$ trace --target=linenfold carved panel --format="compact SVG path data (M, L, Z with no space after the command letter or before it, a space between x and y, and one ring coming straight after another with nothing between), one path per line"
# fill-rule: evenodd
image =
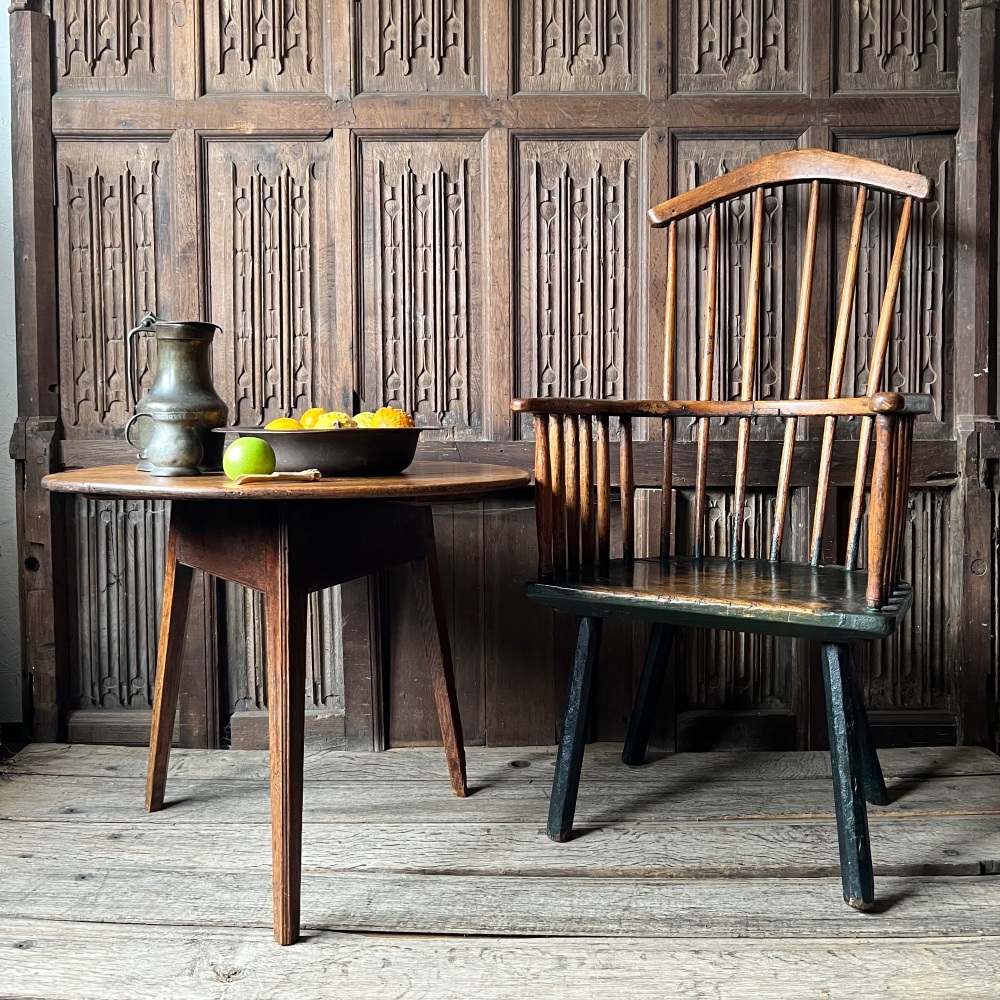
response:
M480 145L472 141L373 141L362 143L362 220L364 379L367 406L392 404L413 412L418 425L446 430L450 436L471 436L482 421L480 374L482 341L482 209Z
M928 394L933 398L935 419L944 421L949 416L951 388L944 357L945 343L952 338L953 259L951 252L953 221L954 142L945 135L881 139L844 139L837 147L845 153L866 157L924 174L934 180L933 198L928 203L915 203L889 345L882 387L896 391ZM868 203L859 264L859 278L845 370L852 377L844 392L866 393L873 344L903 199L872 193ZM838 222L839 274L843 271L854 203L854 189L843 190L839 200Z
M519 393L526 395L625 398L630 364L635 364L636 262L637 226L642 223L638 206L638 142L630 140L523 140L518 143L518 235L514 245L519 248Z
M125 367L125 334L148 311L156 311L159 263L157 252L158 228L163 211L166 143L64 142L57 144L56 171L62 416L69 436L115 430L123 425L130 408ZM136 364L141 384L148 386L152 375L148 338L139 338Z
M323 91L324 35L324 5L321 0L206 0L204 7L205 45L205 89L209 92L319 92Z
M851 91L920 90L956 89L957 85L957 37L959 17L959 0L838 0L836 6L839 40L836 80L838 89Z
M372 0L357 6L362 91L388 93L459 92L480 91L480 0Z
M215 385L231 407L231 417L243 425L260 425L277 416L303 410L316 403L318 343L332 334L330 246L326 235L328 143L209 142L208 163L210 200L209 217L211 317L223 330L215 342ZM323 386L321 404L332 406L335 387Z
M801 17L799 0L686 0L677 6L677 29L674 34L677 72L676 86L679 91L742 91L787 92L800 90L801 42Z
M263 594L227 582L226 587L226 656L228 712L260 711L266 708L266 629ZM306 710L322 710L337 714L344 712L343 658L340 589L336 587L310 594L307 614L306 683Z
M773 708L790 706L793 698L795 665L790 641L769 636L719 631L682 629L679 636L682 648L675 662L684 665L685 708ZM749 557L766 558L774 509L774 496L752 493L746 497L742 518L743 553ZM728 556L732 528L733 498L731 493L711 491L707 494L706 555ZM678 538L683 552L691 552L693 497L687 490L680 494L678 510ZM803 490L792 494L792 519L801 518L805 499ZM801 558L802 552L788 552L788 558Z
M78 496L70 507L70 533L75 557L76 641L71 644L71 687L73 708L114 708L143 709L151 707L161 601L169 505L161 501L117 500L93 500Z
M54 84L58 90L74 89L140 92L163 92L166 88L166 4L151 0L53 0L52 10L56 55Z
M945 707L951 694L948 666L950 653L948 596L953 544L949 544L949 490L915 490L910 493L908 514L903 535L902 577L914 586L914 604L895 635L884 643L860 644L855 653L857 667L869 707L880 708L902 707L912 708ZM861 552L866 552L867 538L863 534Z
M646 0L520 0L517 10L517 29L519 33L519 87L521 91L550 92L634 92L643 89L645 23L648 16Z
M798 282L795 195L778 187L765 192L758 347L754 376L754 397L761 399L780 398L784 393L786 331L794 326L794 304ZM718 235L719 254L713 394L714 399L738 399L743 376L743 350L752 244L752 196L748 195L720 207ZM708 212L681 223L678 240L679 277L677 398L698 399L704 337L705 296L708 261ZM675 147L675 186L678 194L763 156L794 147L793 140L746 140L682 139ZM773 430L780 438L784 427L762 419L752 427L751 436L768 437ZM733 437L736 425L718 427L713 422L712 438Z

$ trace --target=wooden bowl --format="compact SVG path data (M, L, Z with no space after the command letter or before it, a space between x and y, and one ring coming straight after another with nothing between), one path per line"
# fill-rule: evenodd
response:
M294 472L316 468L325 476L379 476L399 474L413 462L421 428L343 428L312 430L269 430L261 428L229 427L217 431L243 437L255 437L267 441L274 450L276 458L275 472Z

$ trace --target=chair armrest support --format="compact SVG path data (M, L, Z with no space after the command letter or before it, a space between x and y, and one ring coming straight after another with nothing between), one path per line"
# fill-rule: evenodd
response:
M787 417L872 417L880 414L915 415L932 412L930 396L881 392L870 396L833 399L719 401L659 400L600 400L581 398L550 397L514 399L511 403L512 411L522 413L591 416L642 417L749 418L766 416Z

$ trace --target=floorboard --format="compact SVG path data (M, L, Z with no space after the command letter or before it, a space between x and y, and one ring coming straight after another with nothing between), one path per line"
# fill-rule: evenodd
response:
M168 996L191 1000L295 1000L314 997L387 998L433 997L437 1000L519 1000L554 997L651 1000L675 997L726 1000L788 1000L800 997L846 1000L877 996L910 1000L986 1000L997 996L1000 956L994 941L984 938L912 939L902 948L896 941L858 941L845 948L840 940L766 941L727 938L702 940L550 938L520 939L434 937L311 933L299 947L280 949L270 938L270 932L177 927L169 929L120 928L110 948L108 927L89 923L58 925L43 921L16 921L0 929L0 954L19 954L0 993L24 1000L161 1000ZM141 962L140 955L156 954L156 962Z
M407 750L374 755L327 751L307 755L303 862L303 944L280 950L271 940L267 755L255 752L173 751L166 810L150 817L141 810L145 752L138 748L41 746L26 747L0 774L0 997L41 1000L299 997L701 997L956 997L1000 997L1000 758L976 748L924 748L881 752L893 802L870 812L878 903L875 913L860 914L841 903L828 757L824 754L687 754L662 757L639 769L621 766L618 747L588 747L580 801L580 835L565 845L551 844L543 834L554 761L553 748L474 749L468 754L474 794L464 802L451 797L441 751Z

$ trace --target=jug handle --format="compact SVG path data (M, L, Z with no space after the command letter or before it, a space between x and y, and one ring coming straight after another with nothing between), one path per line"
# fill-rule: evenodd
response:
M147 312L137 325L128 331L125 341L126 368L128 387L131 393L133 404L138 402L138 388L136 374L134 367L135 356L133 346L133 338L142 333L149 332L157 321L157 317L151 312Z
M130 439L129 434L130 429L136 420L142 417L153 419L151 414L143 412L132 413L124 427L124 435L126 442L134 448L138 448L138 445Z

